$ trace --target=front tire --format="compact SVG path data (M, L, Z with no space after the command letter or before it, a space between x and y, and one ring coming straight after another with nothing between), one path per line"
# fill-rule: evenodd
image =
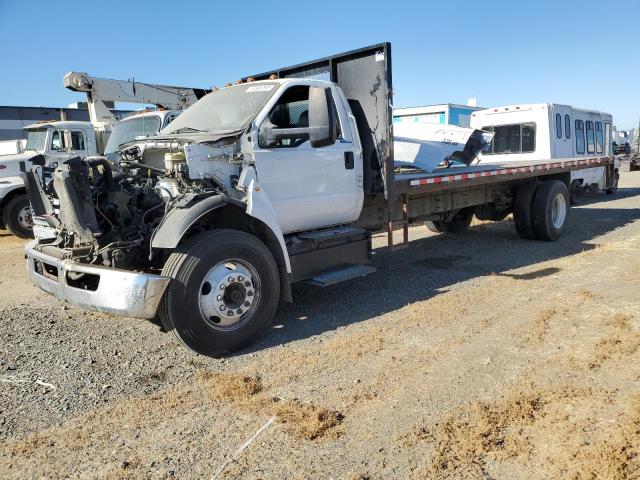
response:
M33 237L33 224L31 207L27 195L23 194L14 197L6 203L2 211L3 215L2 222L7 230L12 234L20 238L25 239Z
M218 357L240 349L255 341L269 326L278 304L280 284L278 267L269 249L257 238L245 232L221 229L202 233L176 249L169 257L161 273L172 279L164 294L158 311L164 330L171 331L189 348L203 355Z

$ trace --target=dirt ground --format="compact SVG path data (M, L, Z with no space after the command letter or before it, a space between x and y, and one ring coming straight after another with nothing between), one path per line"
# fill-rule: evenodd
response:
M373 260L379 271L373 276L324 289L298 285L294 291L295 303L280 308L270 334L253 347L226 359L211 359L192 354L152 322L107 316L69 307L29 286L24 278L23 242L0 234L0 478L61 478L376 479L640 479L640 172L623 173L618 195L593 194L572 210L571 224L564 237L554 244L519 240L510 221L476 224L468 234L452 238L431 234L423 227L411 228L412 246L391 255L378 247ZM375 246L381 247L385 239L376 237Z

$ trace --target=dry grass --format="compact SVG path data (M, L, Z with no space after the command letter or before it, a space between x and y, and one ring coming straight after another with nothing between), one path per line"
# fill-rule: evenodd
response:
M433 450L430 463L418 473L418 478L441 479L481 476L486 475L487 455L498 455L504 458L528 453L526 445L511 430L514 425L532 424L544 405L541 394L530 388L506 397L493 404L474 402L452 412L430 429L422 428L415 433L417 439L429 441L433 446Z
M150 435L170 423L179 424L181 420L192 415L214 416L223 404L232 405L245 412L264 418L274 415L286 433L297 439L315 441L324 437L330 438L340 434L336 428L341 422L343 417L341 413L323 407L294 400L277 399L269 396L259 377L254 375L212 373L205 371L198 371L195 384L175 387L150 395L122 401L112 406L79 416L58 427L49 428L20 439L8 441L0 446L0 477L10 476L8 472L32 472L21 476L28 477L35 475L30 469L35 465L49 465L51 477L63 477L70 472L78 472L85 468L87 457L103 465L104 472L92 474L109 478L135 478L144 475L143 463L148 459L146 450L136 448L141 430ZM131 446L118 449L121 459L115 466L109 452L118 444Z
M418 478L438 479L461 478L495 478L495 471L502 466L515 463L545 479L586 479L619 480L637 478L640 473L640 395L631 396L615 423L604 423L600 419L614 408L613 394L582 387L543 388L530 385L516 390L493 403L474 402L454 410L431 428L423 428L413 433L414 442L427 442L431 447L428 464L416 473Z
M341 423L343 417L340 412L329 410L325 408L309 404L303 404L296 400L289 401L276 401L272 402L271 410L276 416L278 421L284 424L285 429L294 437L309 440L314 440L321 437L330 436L335 437L341 433L333 428L337 426Z
M625 313L617 313L607 321L608 325L616 329L623 330L630 330L631 328L630 322L633 320L633 316L629 314Z
M528 326L525 336L525 341L532 343L538 343L542 342L549 328L549 321L558 313L556 309L550 308L551 309L546 309L539 313Z
M608 360L635 354L640 348L640 333L631 329L630 323L633 317L625 313L618 313L605 322L611 327L616 329L615 333L608 336L596 344L594 354L588 365L590 369L596 369L601 367Z
M310 440L314 440L323 437L329 433L336 435L340 432L330 431L341 423L343 416L340 412L311 404L303 403L296 399L290 400L269 396L263 386L259 377L254 376L221 374L199 371L197 377L207 395L215 401L231 402L243 410L260 415L275 415L278 422L282 424L287 432L296 438Z

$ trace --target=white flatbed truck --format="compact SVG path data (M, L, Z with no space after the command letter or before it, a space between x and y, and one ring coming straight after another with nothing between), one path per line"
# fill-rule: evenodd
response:
M394 228L404 229L403 244L407 244L409 222L426 221L435 230L453 234L467 228L474 213L478 218L498 220L513 212L518 233L526 239L555 240L566 228L570 211L568 187L572 170L602 166L614 177L612 157L440 168L430 174L393 165L391 44L385 43L250 77L247 82L210 93L185 112L156 137L121 146L117 176L108 165L74 159L55 169L24 168L33 211L52 230L46 238L35 239L26 248L28 278L43 290L74 305L118 315L146 318L156 317L188 347L204 355L220 356L248 345L268 328L280 301L292 301L291 285L301 281L324 287L374 272L370 264L371 232L386 231L392 249Z

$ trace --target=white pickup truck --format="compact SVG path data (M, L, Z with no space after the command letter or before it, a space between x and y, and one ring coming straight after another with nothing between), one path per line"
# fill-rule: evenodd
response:
M119 315L148 318L159 315L165 330L174 332L185 345L202 354L218 356L244 347L267 329L280 301L292 301L291 285L301 281L324 287L375 271L369 264L371 232L386 230L392 248L394 225L401 225L407 243L409 222L428 221L431 228L444 233L456 233L468 228L473 214L482 219L500 220L513 213L518 234L527 239L554 240L565 230L570 214L568 186L571 170L603 165L613 179L613 159L609 157L468 167L478 153L482 132L478 132L458 151L456 165L427 172L417 167L395 166L392 120L390 44L386 43L247 78L247 82L207 94L155 137L121 145L117 170L105 160L72 159L54 168L24 171L34 213L50 231L26 246L29 279L46 292L78 306ZM402 142L415 143L415 157L419 156L420 142L403 135Z
M74 121L53 121L33 124L25 127L27 134L26 145L22 153L0 156L0 228L5 228L13 234L21 238L33 237L33 222L25 185L20 175L20 163L28 160L36 154L43 154L45 166L55 167L74 157L92 157L102 153L98 149L98 140L94 126L90 122ZM114 126L104 151L106 156L113 156L120 144L128 142L136 138L154 135L176 118L182 111L159 110L148 111L125 118Z

